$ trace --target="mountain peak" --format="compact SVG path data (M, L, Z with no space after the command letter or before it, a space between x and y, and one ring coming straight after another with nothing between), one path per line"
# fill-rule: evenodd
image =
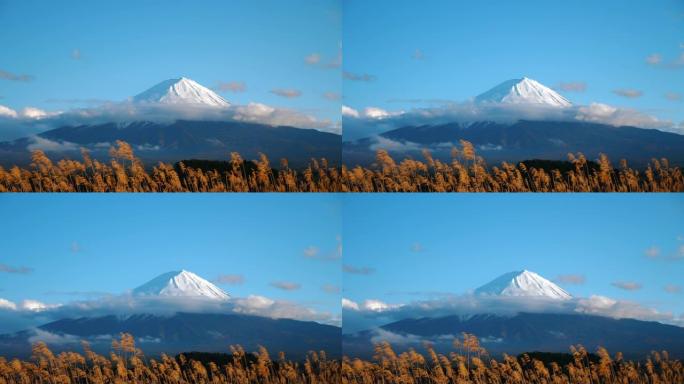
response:
M568 107L572 105L566 98L556 92L533 79L526 77L508 80L496 86L488 91L477 96L474 100L478 103L495 103L518 104L539 104L557 107Z
M154 296L177 297L192 297L224 301L230 298L228 294L208 281L189 271L185 270L179 271L171 271L160 275L146 283L134 289L133 294L137 296Z
M515 271L504 274L475 290L475 294L493 296L515 296L538 297L544 297L559 300L565 300L573 298L570 294L557 285L546 279L534 272L526 270Z
M181 104L202 105L214 107L227 107L231 104L213 91L201 85L190 78L182 77L163 81L143 92L133 97L133 102L148 103L175 104Z

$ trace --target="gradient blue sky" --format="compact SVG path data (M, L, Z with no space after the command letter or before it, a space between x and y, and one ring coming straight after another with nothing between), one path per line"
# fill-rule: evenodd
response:
M375 272L368 274L343 273L343 296L356 302L371 299L397 304L434 297L435 293L464 294L507 272L526 269L536 272L552 281L561 275L581 275L587 280L581 285L558 283L576 297L588 297L594 294L638 302L647 307L682 315L684 310L684 201L681 195L631 194L515 194L459 194L452 195L359 195L345 199L343 204L344 264L357 268L371 268ZM634 292L613 287L612 282L637 282L644 287ZM645 251L656 246L661 252L653 259L647 258ZM664 288L667 284L679 286L680 293L667 293ZM416 242L422 250L415 252Z
M0 199L1 223L0 264L16 268L24 267L33 269L32 273L8 273L0 271L0 297L17 302L28 298L50 303L60 303L91 298L86 292L124 293L165 272L182 269L187 269L210 281L222 274L239 274L245 277L242 285L217 284L233 296L245 297L251 294L292 301L317 310L340 315L340 295L323 291L322 287L329 284L339 287L341 282L340 260L306 259L303 251L310 246L318 247L321 258L335 254L341 232L340 203L333 195L298 194L222 195L179 194L169 195L119 194L115 195L19 195L1 194ZM301 290L286 291L270 286L275 280L301 284Z
M344 104L357 109L373 106L391 110L406 110L427 104L391 101L411 99L441 99L462 101L475 96L506 80L528 76L550 87L558 87L560 83L578 82L587 85L584 92L559 91L576 104L602 103L631 108L677 123L684 122L684 105L682 100L667 100L665 93L675 93L684 99L684 1L668 0L651 2L614 0L597 1L585 0L560 2L539 0L527 1L388 1L345 0L344 5L343 31L344 51L344 70L358 75L367 74L375 77L374 81L344 81ZM642 92L643 96L635 98L621 97L612 92L619 89L634 89ZM660 63L652 65L645 60L652 54L660 55ZM417 49L422 53L422 59L413 58Z
M211 88L222 82L244 82L247 90L241 93L222 92L223 97L234 103L245 104L251 101L308 112L322 119L339 120L340 101L327 100L322 96L327 92L341 93L340 68L323 68L340 54L341 42L341 3L336 0L312 1L298 0L289 1L261 0L180 2L127 0L111 2L82 0L63 2L28 0L0 0L0 43L3 53L0 57L0 70L16 75L28 75L34 78L30 81L11 81L0 77L0 104L16 109L31 106L49 110L62 110L90 105L77 100L105 100L120 101L141 92L163 80L185 76ZM300 90L303 96L290 99L277 96L269 91L279 88ZM304 57L317 52L321 59L319 65L307 65ZM73 58L74 49L80 51L80 59Z

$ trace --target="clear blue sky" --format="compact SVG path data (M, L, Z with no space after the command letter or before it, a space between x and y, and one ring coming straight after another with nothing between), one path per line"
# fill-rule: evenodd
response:
M339 122L339 101L329 101L322 96L327 92L340 93L340 69L324 69L324 65L338 57L341 41L341 3L336 0L315 1L295 0L290 1L262 0L178 2L125 0L111 2L79 0L64 2L25 0L0 0L0 44L3 53L0 57L0 70L19 76L24 74L34 78L30 81L12 81L0 77L0 104L16 109L31 106L49 110L63 110L88 104L73 102L50 102L50 100L83 100L94 99L120 101L136 94L163 80L184 76L191 78L208 87L213 87L220 82L244 82L247 90L242 93L223 92L223 96L233 103L245 104L251 101L309 112L320 118ZM269 91L280 88L301 90L302 97L289 99L277 96ZM313 53L320 54L320 65L307 65L304 58ZM74 58L74 50L80 51L80 58Z
M24 267L34 269L30 274L0 272L0 297L16 302L26 299L33 299L50 303L60 303L91 298L74 292L103 292L118 294L134 288L165 272L182 269L189 270L210 281L222 274L239 274L245 276L243 285L218 285L233 296L245 297L251 294L292 301L309 308L340 315L340 295L323 291L323 285L341 285L340 259L335 261L305 258L304 251L309 246L317 247L321 257L334 254L341 233L340 202L332 195L301 194L217 195L184 194L164 195L119 194L113 195L1 194L0 199L1 223L0 264L17 269ZM277 280L301 284L301 289L287 292L270 285Z
M677 93L684 98L684 2L676 0L646 2L617 0L533 1L383 1L345 0L344 5L343 38L344 42L344 70L356 74L366 74L376 77L374 82L344 80L344 104L357 109L373 106L393 110L408 109L426 104L389 101L395 99L443 99L463 101L487 90L502 81L528 76L554 88L561 83L580 82L587 86L584 92L560 91L576 104L600 102L616 106L629 107L678 123L684 121L684 105L682 100L672 101L665 98L667 92ZM612 92L618 89L633 89L643 92L643 97L625 98ZM645 59L652 54L660 54L660 63L650 66ZM413 58L417 49L422 53L422 59Z
M343 274L343 296L356 302L372 299L397 304L430 298L430 293L464 294L507 272L526 269L536 272L553 281L560 275L579 275L585 277L585 283L580 285L557 283L576 297L587 297L596 294L618 299L635 301L647 307L680 315L684 312L684 201L679 194L658 195L654 194L512 194L404 195L358 195L345 199L343 206L344 264L358 269L369 268L375 271L369 274ZM629 291L613 287L613 282L634 282L642 285L641 290ZM655 259L646 258L645 251L656 246L660 251ZM667 284L680 286L680 293L668 293L663 289Z

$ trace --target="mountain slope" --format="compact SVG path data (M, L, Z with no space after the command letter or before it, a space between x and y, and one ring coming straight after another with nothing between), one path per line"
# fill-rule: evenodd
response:
M486 92L477 96L474 100L478 103L495 103L518 104L542 104L557 107L568 107L572 105L566 98L551 89L532 79L524 77L520 79L514 79L506 81L498 85Z
M255 351L259 345L266 346L272 354L283 350L289 357L297 359L304 357L309 350L324 350L332 356L339 357L341 353L340 349L341 331L339 327L312 322L287 319L279 319L237 314L216 314L178 313L171 316L158 316L142 314L123 317L114 315L89 318L65 319L52 322L39 327L37 332L28 330L8 335L0 335L0 345L5 356L30 356L30 341L45 340L51 348L57 351L78 349L80 340L85 339L90 341L93 349L99 353L107 353L111 347L111 337L117 337L122 332L130 333L135 336L139 347L149 356L163 353L172 354L190 351L215 352L228 352L229 345L240 344L248 351Z
M137 122L124 125L113 123L94 125L66 126L39 134L38 138L48 140L59 148L59 152L50 151L50 146L45 147L49 156L62 156L80 159L79 147L83 146L91 150L94 157L101 160L108 160L108 146L118 140L124 140L133 146L137 156L144 160L148 166L158 161L174 162L187 159L228 160L231 152L238 152L246 159L256 159L260 153L264 153L274 162L286 157L294 168L306 166L311 158L326 158L332 164L340 164L341 135L309 129L238 122L198 121L180 120L169 124L146 122ZM32 148L34 141L30 138L24 138L15 141L0 143L0 161L4 166L19 165L26 165L30 163L30 153L26 148ZM73 143L69 145L60 145L60 143Z
M489 122L479 122L470 124L452 123L428 125L407 126L382 133L381 137L403 145L386 146L393 156L403 157L407 155L419 157L421 148L429 148L436 158L449 159L451 145L458 146L461 139L469 141L474 144L479 154L490 163L501 161L519 161L531 159L566 160L568 153L582 152L590 159L596 159L600 153L606 154L614 162L624 158L632 165L641 167L654 158L668 158L673 165L684 165L684 135L652 129L644 129L632 127L617 127L603 124L565 121L536 121L522 120L517 122L508 124ZM364 164L371 164L374 160L376 144L372 138L343 143L345 163L349 165Z
M147 90L133 97L133 101L139 103L183 104L196 105L202 105L214 107L227 107L231 104L220 96L211 90L188 78L182 77L180 78L166 80L159 83Z
M516 353L533 351L556 352L567 352L571 345L581 344L591 351L595 350L598 346L603 346L612 352L620 351L630 358L642 358L652 350L668 350L672 356L684 357L684 328L655 322L630 319L616 319L605 317L576 314L559 314L522 313L512 316L501 316L484 314L466 317L460 316L451 316L431 318L406 319L385 325L379 328L396 336L384 335L389 340L397 340L399 335L414 342L396 347L400 350L410 347L419 347L421 341L428 340L435 343L436 347L442 350L453 350L451 343L453 336L465 332L476 335L486 349L493 353ZM377 342L383 338L382 333L378 335L377 331L370 330L350 335L344 335L344 346L345 354L362 355L372 354L372 340Z
M524 270L511 272L504 274L490 282L476 289L474 294L493 296L516 296L543 297L558 300L565 300L573 298L570 294L557 285L531 271Z
M180 271L174 271L163 274L134 289L132 293L138 296L160 296L183 297L191 297L223 301L227 300L231 297L222 290L206 280L189 271L182 270Z

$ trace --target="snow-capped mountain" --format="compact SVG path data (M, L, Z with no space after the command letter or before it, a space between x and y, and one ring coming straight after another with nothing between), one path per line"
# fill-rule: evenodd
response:
M530 271L524 270L522 271L516 271L507 273L476 289L475 294L483 295L502 296L516 296L539 297L544 297L557 300L567 300L573 298L570 294L557 285L537 274Z
M514 79L506 81L498 85L486 92L476 97L475 102L482 103L539 104L547 105L557 107L568 107L572 105L567 99L553 90L534 80L526 77L520 79Z
M157 296L180 297L192 297L222 301L230 299L228 294L208 281L191 272L184 270L179 271L173 271L165 273L134 289L132 293L137 296Z
M219 95L189 78L181 77L181 78L165 80L145 91L133 97L134 102L173 104L183 104L200 105L223 108L230 106L229 102Z

